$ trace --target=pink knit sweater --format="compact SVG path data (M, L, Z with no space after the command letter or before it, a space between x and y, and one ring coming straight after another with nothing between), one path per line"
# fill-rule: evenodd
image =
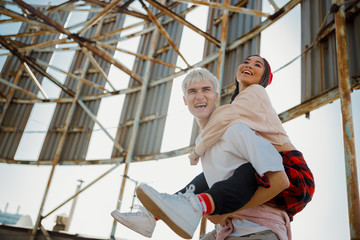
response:
M238 94L232 103L218 107L213 113L201 134L201 140L196 146L195 151L198 155L203 156L206 150L216 143L225 132L228 127L236 123L241 123L245 124L255 131L257 135L261 136L273 144L278 145L282 145L290 141L290 140L286 133L278 116L273 107L264 87L258 84L254 84L249 86Z
M266 226L267 227L277 234L280 240L291 240L291 233L290 220L288 216L285 211L263 204L256 207L244 210L237 213L232 217L246 219L254 222L262 226Z

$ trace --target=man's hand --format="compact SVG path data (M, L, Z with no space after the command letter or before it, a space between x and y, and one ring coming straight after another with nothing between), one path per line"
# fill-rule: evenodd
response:
M199 156L197 155L193 152L189 154L188 157L190 160L190 165L197 165L199 161Z
M227 214L217 215L206 215L205 217L209 220L214 224L218 224L222 226L223 227L227 225L227 220L228 222L230 215L231 217L231 213Z

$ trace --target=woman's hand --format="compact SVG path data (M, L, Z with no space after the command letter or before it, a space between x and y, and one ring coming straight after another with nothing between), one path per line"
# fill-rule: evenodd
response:
M188 157L190 160L190 165L197 165L199 161L199 156L197 155L193 152L189 154Z
M228 237L233 231L233 225L230 218L227 218L226 221L226 225L217 233L216 240L223 240L227 238L225 237Z

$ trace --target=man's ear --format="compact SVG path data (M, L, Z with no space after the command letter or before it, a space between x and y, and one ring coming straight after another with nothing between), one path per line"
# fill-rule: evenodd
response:
M186 98L187 97L183 96L183 100L185 105L187 106L188 105L187 102Z

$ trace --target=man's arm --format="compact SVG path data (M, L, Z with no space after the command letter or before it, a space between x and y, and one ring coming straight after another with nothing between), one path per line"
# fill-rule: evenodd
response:
M277 195L284 190L289 187L289 181L285 171L278 171L274 172L267 172L264 174L268 177L270 184L270 188L259 187L254 194L250 200L243 207L233 213L243 210L258 206L259 205L265 203L273 198ZM228 214L218 215L208 215L207 217L211 222L215 224L219 224L223 226L225 225L225 219L232 216L233 212Z
M270 184L270 188L259 187L253 196L248 203L244 205L241 209L237 210L239 211L258 206L259 205L265 203L273 198L277 195L284 190L289 187L289 180L285 172L286 171L279 171L275 172L268 172L264 174L268 177Z

